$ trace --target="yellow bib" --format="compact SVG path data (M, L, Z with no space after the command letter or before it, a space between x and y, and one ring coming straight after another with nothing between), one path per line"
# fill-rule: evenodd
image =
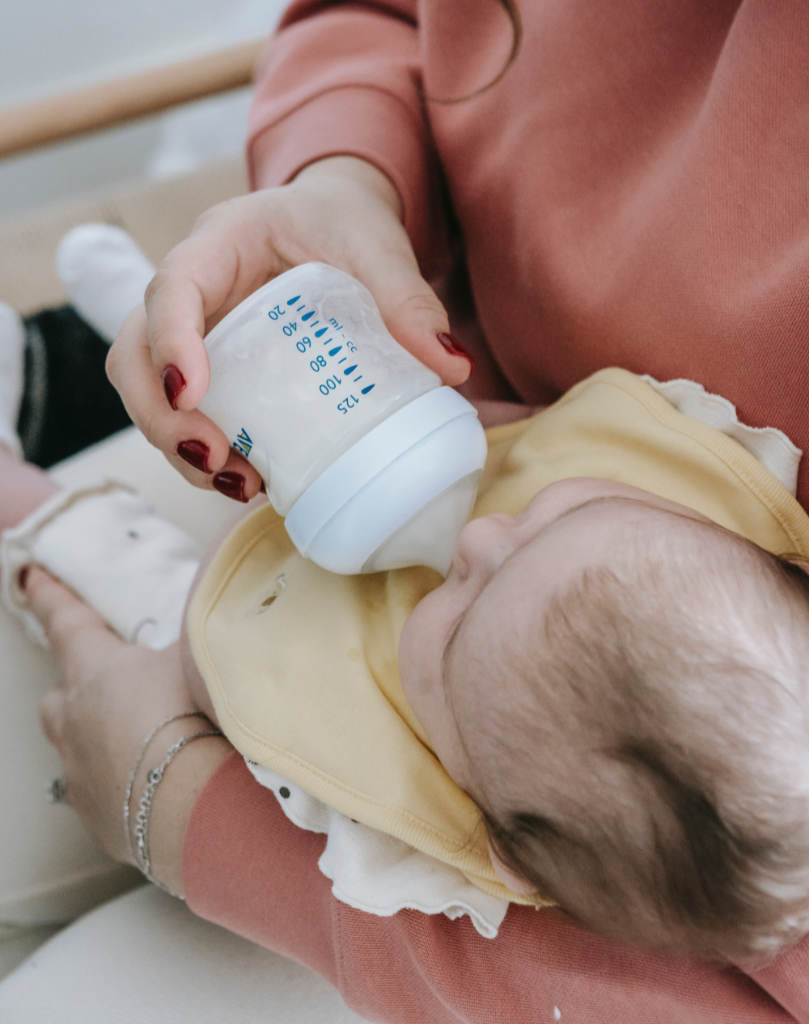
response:
M516 896L496 879L491 866L481 813L437 761L402 692L397 669L398 638L405 620L418 601L442 581L431 569L415 568L352 578L331 574L298 556L275 512L266 505L240 524L219 549L197 588L188 612L189 639L224 732L242 754L273 769L346 816L397 837L423 852L460 869L473 884L494 896L537 905L547 902L539 896ZM585 380L552 406L532 418L489 430L489 454L473 516L521 511L541 488L560 479L582 476L620 480L690 507L773 552L809 555L809 518L792 495L755 457L730 437L679 413L648 384L623 370L609 369Z

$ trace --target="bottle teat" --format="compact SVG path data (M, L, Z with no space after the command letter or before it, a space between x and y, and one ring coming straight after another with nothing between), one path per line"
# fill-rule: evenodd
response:
M387 418L335 461L297 500L286 516L286 529L299 551L325 568L338 573L370 572L424 563L446 574L457 538L470 512L486 455L486 437L473 406L450 387L441 387L427 392Z

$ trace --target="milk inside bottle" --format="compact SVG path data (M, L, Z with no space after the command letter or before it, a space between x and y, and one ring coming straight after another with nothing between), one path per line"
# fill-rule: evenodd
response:
M350 275L322 263L306 263L274 278L231 311L205 338L211 369L210 387L199 407L225 432L234 447L253 464L265 482L268 496L300 553L327 569L340 573L358 573L422 564L446 573L460 531L472 507L486 454L485 436L474 407L404 349L390 336L369 291Z

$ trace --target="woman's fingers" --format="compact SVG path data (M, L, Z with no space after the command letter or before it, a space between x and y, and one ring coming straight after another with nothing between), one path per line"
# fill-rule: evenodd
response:
M40 727L48 742L59 750L63 731L64 709L65 698L62 692L55 690L51 690L38 701L38 715Z
M434 291L420 274L409 241L402 230L403 244L373 252L374 259L368 259L365 253L353 272L371 291L389 330L400 344L439 375L445 383L455 386L464 382L471 372L471 361L457 347L449 332L449 322L447 313Z
M190 483L202 488L223 490L215 476L224 471L238 471L244 479L245 496L248 500L257 494L261 486L261 480L255 469L233 451L226 436L209 418L196 409L186 410L172 408L170 400L171 389L155 372L151 350L146 339L146 314L142 308L130 315L108 357L107 370L110 379L121 395L128 412L134 423L152 444L163 452L172 464ZM205 379L207 388L207 355L205 361Z
M36 566L30 566L25 578L26 605L43 627L52 651L62 670L60 685L70 686L71 681L81 674L86 664L90 664L124 642L113 634L100 616L70 590L44 570Z
M154 377L162 382L167 397L174 409L183 410L195 409L209 387L209 364L203 340L205 332L206 302L193 277L187 273L173 272L167 266L157 273L148 286L145 297L146 321L144 339L149 354Z

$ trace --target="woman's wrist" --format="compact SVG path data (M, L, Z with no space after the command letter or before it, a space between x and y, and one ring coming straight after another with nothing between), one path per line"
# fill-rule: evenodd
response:
M234 748L223 737L214 733L208 720L200 716L183 718L168 724L157 733L149 744L132 784L132 804L129 827L133 835L138 826L137 813L144 795L148 796L146 815L148 867L150 877L172 893L183 896L182 864L184 840L195 802L209 780ZM156 786L149 774L163 768L162 774Z
M388 205L400 221L403 215L403 204L397 189L389 177L375 165L364 159L349 155L336 155L323 158L306 165L292 181L296 183L328 180L338 178L343 180L348 179L367 189Z

